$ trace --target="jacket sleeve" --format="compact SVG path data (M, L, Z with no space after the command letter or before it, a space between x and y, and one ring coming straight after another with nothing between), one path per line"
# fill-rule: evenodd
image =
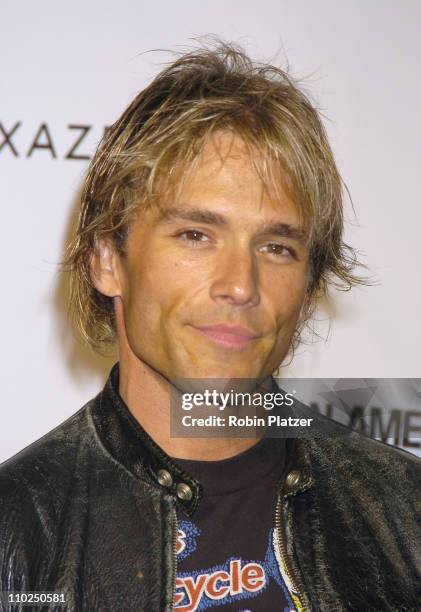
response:
M51 561L51 557L53 534L49 532L48 525L52 523L48 518L48 514L39 502L36 491L25 480L22 475L0 469L0 591L28 591L45 589ZM3 609L8 610L5 605Z

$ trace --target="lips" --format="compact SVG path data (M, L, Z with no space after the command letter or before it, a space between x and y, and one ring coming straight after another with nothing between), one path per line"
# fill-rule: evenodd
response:
M241 347L249 344L254 340L260 337L260 335L253 331L247 328L239 326L233 326L221 324L218 325L194 326L194 328L210 339L220 344L233 347L237 346Z

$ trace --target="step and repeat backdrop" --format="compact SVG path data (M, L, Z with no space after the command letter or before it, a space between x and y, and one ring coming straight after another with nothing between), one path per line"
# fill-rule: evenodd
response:
M281 369L281 379L314 381L304 385L307 401L325 414L347 422L373 436L421 455L421 335L420 234L421 218L419 172L421 157L421 84L419 76L421 4L415 0L371 2L357 0L353 2L269 0L236 2L223 0L146 3L132 0L73 2L7 0L2 4L0 142L1 245L2 399L0 418L0 462L6 459L69 417L100 390L117 356L99 357L75 339L67 318L68 289L66 277L59 274L59 264L75 224L80 188L90 158L105 130L172 56L169 50L184 50L200 44L200 37L210 34L241 44L252 57L288 67L320 109L342 174L353 200L346 200L346 241L358 249L376 284L346 293L333 292L316 313L313 328L291 362Z

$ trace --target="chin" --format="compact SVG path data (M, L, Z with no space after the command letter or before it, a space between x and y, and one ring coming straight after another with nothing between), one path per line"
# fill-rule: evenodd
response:
M202 363L186 368L184 375L178 377L199 381L216 380L214 381L220 380L221 382L233 379L249 379L253 380L261 378L261 370L255 367L251 368L249 364L245 363L236 365L230 364L230 365L222 363L218 364L206 364Z

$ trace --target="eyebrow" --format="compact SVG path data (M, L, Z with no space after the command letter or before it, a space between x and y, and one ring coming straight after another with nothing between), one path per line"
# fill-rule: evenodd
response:
M228 226L228 220L222 215L213 211L203 209L193 208L171 207L161 211L158 221L158 223L165 223L179 220L183 220L219 226ZM263 233L272 234L293 239L304 244L306 241L306 233L300 228L286 223L274 221L262 224L258 228L258 232Z

